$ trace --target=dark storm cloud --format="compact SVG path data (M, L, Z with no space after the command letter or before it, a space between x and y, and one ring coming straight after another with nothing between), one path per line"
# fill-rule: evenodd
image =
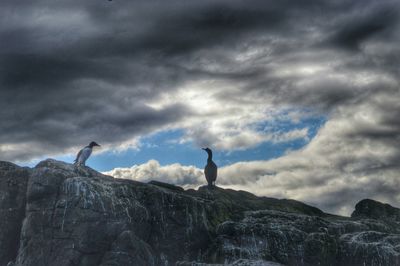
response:
M96 36L95 41L89 39L88 49L99 55L112 53L116 55L133 55L137 53L149 51L157 52L162 56L171 56L185 54L201 49L211 48L215 46L232 47L239 44L243 35L256 34L262 31L279 31L285 24L294 10L311 8L315 6L324 6L316 1L299 1L292 3L285 1L278 4L272 1L254 1L250 4L242 1L201 1L203 2L190 1L183 3L179 1L169 1L167 5L159 2L142 3L138 5L139 11L135 12L136 4L129 4L123 3L117 6L88 9L89 13L96 23L104 24L105 19L110 19L114 26L107 25L107 28L112 30L117 26L121 28L116 33L110 32ZM113 13L105 8L109 8L114 11L124 9L132 10L132 13L122 13L121 19L112 18ZM114 39L119 34L125 35L120 39ZM83 48L86 54L87 49ZM91 48L95 45L96 49ZM138 26L135 22L140 23Z
M0 49L0 100L3 108L0 139L6 144L18 144L29 143L40 148L27 151L2 151L2 159L26 159L47 153L56 153L75 145L81 145L93 137L109 143L121 142L180 120L184 114L189 115L190 111L182 105L170 105L159 111L147 106L145 102L168 90L173 90L180 83L198 78L213 77L228 79L251 77L254 70L239 72L220 71L215 73L201 69L190 69L181 64L194 51L220 46L234 47L242 36L262 30L275 28L286 20L287 11L278 5L245 5L240 2L205 2L200 4L194 1L183 4L179 2L126 3L120 2L73 3L69 1L47 1L29 2L1 1Z
M329 39L328 44L332 44L341 47L352 50L361 48L359 46L365 41L381 33L392 30L396 24L398 16L398 11L397 9L398 5L387 5L383 4L383 6L375 6L375 10L371 9L365 10L361 7L358 7L358 11L362 14L353 14L340 22L340 25L335 25L336 27L340 26Z

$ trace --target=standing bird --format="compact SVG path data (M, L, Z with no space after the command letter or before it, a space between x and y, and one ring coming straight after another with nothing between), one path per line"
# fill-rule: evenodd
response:
M93 141L89 144L89 145L80 150L78 154L77 155L76 159L74 160L74 164L78 166L85 166L85 163L86 161L90 156L92 152L92 148L95 146L100 146L100 145Z
M215 182L217 177L217 166L212 160L212 150L208 148L203 148L208 154L207 164L205 167L204 171L207 182L209 187L212 187L213 183L214 183L215 186Z

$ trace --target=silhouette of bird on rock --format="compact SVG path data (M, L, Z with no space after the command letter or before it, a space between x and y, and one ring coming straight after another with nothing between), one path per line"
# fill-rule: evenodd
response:
M217 166L212 160L212 150L208 148L203 148L208 154L207 164L206 165L204 169L205 176L208 183L208 186L211 188L215 183L217 176Z
M96 146L100 146L100 145L93 141L89 144L89 145L80 150L76 157L75 161L74 159L74 164L78 166L85 166L85 163L86 161L90 156L92 152L93 147Z

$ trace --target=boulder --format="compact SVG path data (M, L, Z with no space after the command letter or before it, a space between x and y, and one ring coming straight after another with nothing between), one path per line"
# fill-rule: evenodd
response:
M356 218L366 218L382 220L390 220L400 222L400 209L392 206L388 204L384 204L380 202L369 199L364 199L357 203L354 211L351 215L351 217Z

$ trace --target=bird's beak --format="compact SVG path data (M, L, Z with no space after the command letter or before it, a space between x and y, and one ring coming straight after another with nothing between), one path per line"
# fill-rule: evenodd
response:
M206 150L206 148L202 148L202 150Z

